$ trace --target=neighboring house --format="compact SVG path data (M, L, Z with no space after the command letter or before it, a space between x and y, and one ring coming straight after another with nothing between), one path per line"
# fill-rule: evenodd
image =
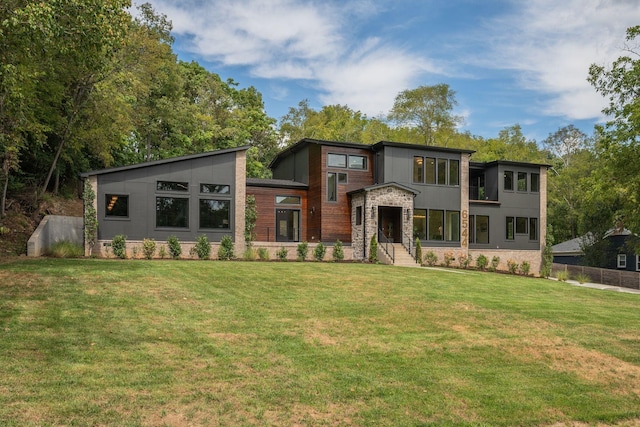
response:
M343 242L351 259L367 259L371 237L394 247L394 251L413 251L415 238L419 238L424 252L432 250L441 262L446 254L455 258L470 256L475 260L481 253L489 258L500 257L502 269L508 260L530 263L532 272L539 272L546 227L546 181L547 165L505 161L485 163L469 162L472 151L383 141L373 145L304 139L277 155L270 165L274 179L245 179L245 147L86 173L83 177L91 180L96 190L100 241L103 246L116 234L125 234L130 239L153 238L164 241L172 233L185 242L193 242L198 234L207 234L214 243L226 234L232 236L237 245L243 245L245 195L255 195L257 209L256 246L278 247L304 241L331 245L338 240ZM126 202L126 210L117 205L123 197Z
M599 246L595 249L599 251L599 263L598 267L609 269L614 269L632 271L640 271L640 255L636 253L633 249L637 243L638 237L633 234L630 230L620 227L611 229L605 233L602 242L592 242ZM583 248L592 238L590 234L557 244L552 247L554 263L573 265L583 265L586 263Z

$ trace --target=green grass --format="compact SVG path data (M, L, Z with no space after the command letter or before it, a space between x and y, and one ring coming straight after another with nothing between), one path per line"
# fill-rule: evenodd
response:
M640 421L640 296L574 287L554 281L469 271L453 272L359 264L117 260L23 259L0 262L0 426L73 425L411 425L546 425L579 423L637 425Z

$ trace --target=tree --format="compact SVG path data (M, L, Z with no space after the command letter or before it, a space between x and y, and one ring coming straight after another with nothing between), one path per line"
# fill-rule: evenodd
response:
M462 118L452 114L452 110L457 104L454 91L445 83L432 86L420 86L415 89L402 91L396 97L388 118L399 125L417 129L418 133L422 136L424 145L436 145L438 133L454 130L458 124L462 122Z
M602 111L610 118L603 127L597 127L602 148L601 155L610 175L606 177L607 181L616 182L623 186L624 196L621 201L623 205L621 213L627 227L637 232L640 228L640 201L637 196L640 192L640 50L637 45L640 34L640 26L627 28L625 50L626 54L615 60L610 68L594 64L590 67L588 80L600 94L608 98L610 104Z
M573 157L578 153L590 147L590 140L587 135L578 129L573 125L569 125L558 129L555 133L550 134L543 142L543 145L558 159L562 160L562 165L565 169L570 166Z

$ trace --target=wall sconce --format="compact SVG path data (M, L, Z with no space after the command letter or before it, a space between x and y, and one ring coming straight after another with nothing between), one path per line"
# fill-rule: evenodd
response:
M375 214L376 210L374 206L372 206L371 209L371 218L374 219L375 219Z
M311 206L310 213L312 215L314 215L315 211L315 206L313 206L312 208Z
M411 216L411 211L408 207L406 210L406 220L409 221Z

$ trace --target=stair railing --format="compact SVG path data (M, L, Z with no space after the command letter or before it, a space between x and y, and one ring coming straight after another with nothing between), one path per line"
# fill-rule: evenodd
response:
M382 229L378 229L378 239L379 245L391 259L392 263L395 263L395 249L392 243L385 235Z

